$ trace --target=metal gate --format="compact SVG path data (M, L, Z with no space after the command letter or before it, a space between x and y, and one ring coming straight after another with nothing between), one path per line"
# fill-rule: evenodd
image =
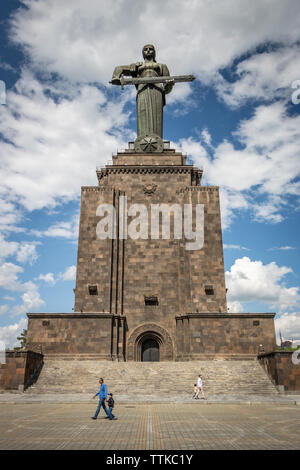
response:
M157 341L153 339L147 339L142 343L141 354L141 361L144 362L158 362L159 360L159 345Z

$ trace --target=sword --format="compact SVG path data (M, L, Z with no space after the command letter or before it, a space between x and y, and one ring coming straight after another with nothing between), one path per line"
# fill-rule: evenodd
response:
M167 76L155 77L133 78L126 78L122 76L120 78L111 80L109 83L115 85L121 85L121 89L123 90L125 85L133 85L146 84L165 83L174 82L172 83L183 82L190 82L196 79L194 75L183 75L181 76Z

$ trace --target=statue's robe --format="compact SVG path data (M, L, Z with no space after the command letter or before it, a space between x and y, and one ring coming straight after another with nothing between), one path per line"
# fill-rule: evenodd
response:
M163 108L165 104L165 94L171 91L172 86L158 84L141 84L136 86L137 90L136 104L137 106L137 133L138 137L148 135L157 135L162 139L163 131ZM117 81L120 79L121 75L130 75L134 77L147 77L170 76L168 68L165 64L159 64L155 62L138 62L127 66L119 66L115 68L112 80Z

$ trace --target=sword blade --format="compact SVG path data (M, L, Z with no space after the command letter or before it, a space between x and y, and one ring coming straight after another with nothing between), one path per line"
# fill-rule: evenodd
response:
M196 79L194 75L183 75L181 76L167 76L155 77L133 78L126 78L122 76L121 75L119 83L114 82L110 81L109 83L117 85L121 85L122 88L126 85L152 84L155 83L166 83L172 81L176 83L179 82L190 82Z

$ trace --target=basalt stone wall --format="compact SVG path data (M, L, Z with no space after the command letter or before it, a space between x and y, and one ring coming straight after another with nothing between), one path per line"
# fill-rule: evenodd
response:
M125 330L126 326L124 318L108 314L92 314L28 314L29 322L28 322L27 345L31 350L42 352L45 355L57 354L62 355L94 355L103 360L124 359L125 347Z
M109 204L113 205L118 202L119 193L110 187L83 187L81 197L80 222L77 261L77 272L75 294L75 301L74 312L107 312L112 313L112 309L114 301L112 295L116 295L115 288L115 284L112 279L115 263L115 253L118 243L117 241L109 239L102 240L97 237L96 230L97 224L101 218L95 214L100 204ZM89 289L91 285L97 290L91 295Z
M273 319L275 314L219 314L208 313L206 314L189 314L176 317L177 326L176 330L177 360L190 358L197 359L197 356L204 354L248 354L257 355L261 349L261 345L265 351L272 351L276 345L274 323Z
M180 253L181 257L180 261L185 263L185 269L182 275L181 281L182 285L186 284L187 288L184 294L185 299L190 300L186 303L184 312L192 311L197 312L227 313L223 250L221 224L219 196L219 187L190 186L177 191L177 197L181 204L192 204L194 208L198 204L204 205L204 243L203 248L189 251L185 250Z
M43 362L43 357L41 354L30 351L6 351L6 363L0 365L0 388L7 390L16 390L20 389L22 390L32 383L34 375L36 374L41 367Z
M82 187L81 210L74 312L106 312L117 315L126 315L129 336L139 325L151 322L161 325L174 340L176 332L175 316L189 311L210 312L227 312L219 199L218 187L201 187L202 170L186 164L186 157L180 153L169 150L159 154L139 154L128 151L113 157L113 165L108 165L97 172L99 187ZM162 224L160 228L159 239L150 238L151 228L151 207L156 204L177 205L183 210L185 204L203 204L205 213L204 218L204 246L195 250L187 250L188 239L174 239L174 216L171 214L171 234L167 239L162 239ZM120 213L119 196L127 196L127 210L134 204L143 204L148 212L148 239L133 240L130 236L125 240L120 239ZM102 217L96 213L99 204L112 203L116 209L116 240L102 240L97 237L97 225ZM136 217L126 217L128 224ZM156 301L151 303L148 299Z
M287 351L274 351L267 354L260 354L258 357L260 362L263 366L275 384L279 386L283 386L285 391L290 392L300 392L300 364L295 364L292 359L293 355L293 352ZM297 356L298 358L300 355L300 351L298 351Z

